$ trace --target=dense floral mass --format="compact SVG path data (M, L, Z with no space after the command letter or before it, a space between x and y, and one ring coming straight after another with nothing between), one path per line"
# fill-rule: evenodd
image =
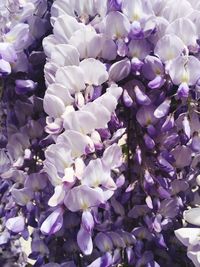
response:
M128 266L167 267L200 266L200 171L200 111L199 107L200 89L200 1L196 0L54 0L0 0L0 87L1 91L0 110L1 123L0 132L0 266L5 267L19 266L50 267L91 267ZM29 251L25 248L24 243L29 245Z

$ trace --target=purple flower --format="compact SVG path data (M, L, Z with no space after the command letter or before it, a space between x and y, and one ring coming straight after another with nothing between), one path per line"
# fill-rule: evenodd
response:
M16 265L28 265L27 259L21 256L21 240L31 240L31 251L27 258L35 261L35 266L58 266L62 267L87 266L95 267L117 265L144 266L174 266L191 265L190 259L195 266L199 266L199 244L197 228L183 228L188 223L199 226L199 176L200 126L198 105L199 95L199 6L198 1L185 0L181 1L101 0L61 0L49 1L45 0L11 1L2 0L0 4L0 62L1 90L0 113L1 124L0 131L0 174L0 220L2 224L0 231L0 248L5 252L0 261L0 265L13 265L11 255L15 256Z
M51 235L55 233L60 230L63 224L63 209L61 208L57 208L54 212L49 215L42 224L40 229L43 234L47 235Z
M103 204L104 200L103 191L100 189L93 189L89 187L86 185L82 185L75 187L68 192L65 198L64 202L67 208L72 211L85 210L92 207L99 206L102 202Z
M9 218L6 222L6 228L11 231L15 233L19 233L23 231L25 227L25 220L22 216L18 216L18 217Z

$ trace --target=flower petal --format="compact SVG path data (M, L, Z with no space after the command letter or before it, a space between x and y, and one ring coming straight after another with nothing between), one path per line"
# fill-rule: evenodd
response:
M90 84L88 85L93 85L97 86L103 84L108 78L108 73L107 73L105 65L98 60L97 60L93 58L87 58L89 59L85 59L80 63L80 67L83 71L84 75L84 79L85 83Z

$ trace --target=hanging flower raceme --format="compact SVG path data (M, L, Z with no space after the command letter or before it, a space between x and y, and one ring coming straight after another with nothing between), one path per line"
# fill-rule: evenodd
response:
M32 1L6 1L1 1L0 21L1 19L0 34L0 55L1 61L0 65L1 87L1 148L1 178L0 183L1 197L1 210L0 214L1 226L1 234L0 251L5 250L5 260L9 254L11 259L6 262L3 257L0 261L2 266L5 264L14 265L12 258L15 254L15 263L20 266L27 265L27 257L24 253L24 249L20 239L20 235L26 241L30 236L29 227L37 225L36 218L37 210L36 206L39 201L42 191L47 184L46 175L40 175L42 151L39 143L44 137L44 114L42 106L42 100L39 96L44 88L41 81L35 75L35 69L40 72L43 72L42 60L36 60L37 54L44 55L38 44L41 40L41 38L49 29L50 25L47 17L48 9L47 1L40 1L36 0ZM41 26L40 30L36 32L35 28L39 22ZM38 93L38 84L40 87L40 93ZM40 184L40 179L43 180Z
M96 159L92 159L94 153L105 149L104 138L104 132L109 131L109 123L114 115L115 110L122 92L122 88L114 84L108 71L106 65L102 61L103 58L114 59L116 54L111 55L103 45L111 46L110 52L116 46L113 40L107 41L105 36L96 32L93 24L86 25L80 14L80 22L71 14L67 11L56 18L52 16L53 28L53 35L46 38L43 42L44 48L49 59L45 67L45 76L48 87L44 99L44 108L49 117L47 119L46 131L52 136L56 143L51 145L46 151L46 157L44 170L48 173L50 181L55 188L54 193L49 200L48 204L53 207L59 207L43 223L41 227L42 232L48 234L56 232L51 228L47 229L46 226L51 220L53 229L61 230L56 225L60 225L60 218L58 221L55 212L61 210L60 216L65 218L63 212L82 212L82 217L79 231L76 233L78 246L84 255L90 255L93 251L93 233L97 223L94 216L100 205L104 206L113 195L117 187L112 177L116 179L119 174L113 173L120 167L122 155L120 146L116 144L107 147L102 157ZM59 14L61 1L57 1L52 8L53 14ZM62 221L63 227L66 221ZM76 12L86 12L82 10ZM57 154L53 153L56 149Z

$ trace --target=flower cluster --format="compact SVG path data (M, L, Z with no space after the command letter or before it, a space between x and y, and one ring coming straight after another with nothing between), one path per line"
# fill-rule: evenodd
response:
M171 0L56 0L52 2L47 0L11 1L3 0L0 6L0 72L3 94L1 101L0 164L0 218L1 226L0 246L9 256L12 251L17 251L19 266L25 266L28 260L33 259L33 266L60 267L85 266L89 267L132 266L200 266L199 228L185 228L186 222L199 226L199 185L200 133L199 107L200 79L199 41L200 37L200 5L198 0L184 0L175 2ZM31 242L31 253L27 257L15 241L19 236Z
M37 214L36 207L40 200L41 190L45 188L48 179L39 173L42 167L43 154L41 141L45 136L44 130L45 124L45 114L43 110L42 98L45 88L43 74L43 69L45 61L45 57L41 43L42 38L50 31L49 12L49 3L46 1L11 1L3 0L0 4L0 18L1 22L0 41L0 67L1 99L0 112L1 116L0 139L0 218L0 266L26 266L27 258L21 245L19 238L18 233L25 239L29 238L28 226L36 226ZM35 29L40 25L40 31Z

